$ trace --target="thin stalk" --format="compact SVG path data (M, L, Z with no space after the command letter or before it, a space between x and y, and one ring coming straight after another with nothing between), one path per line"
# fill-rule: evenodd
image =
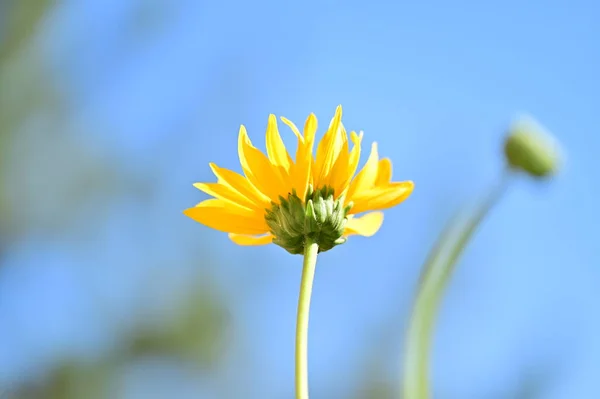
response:
M318 245L307 237L305 244L303 266L299 297L297 315L295 357L296 361L295 366L295 377L296 399L309 399L308 380L308 358L307 354L308 342L308 329L310 304L318 250Z
M485 198L467 217L464 221L457 220L449 225L440 237L423 268L415 301L406 339L403 386L404 399L430 399L430 387L429 364L435 320L446 287L456 266L457 262L475 231L504 193L510 178L510 172L506 171L495 187L493 187Z

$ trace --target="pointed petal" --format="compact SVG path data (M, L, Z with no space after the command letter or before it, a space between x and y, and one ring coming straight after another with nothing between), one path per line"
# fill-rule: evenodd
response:
M226 185L237 191L250 200L259 208L265 209L270 207L270 199L262 193L254 186L251 183L247 178L235 172L224 168L219 168L215 163L210 163L210 167L217 178L219 183Z
M343 135L346 136L343 142L343 146L332 169L330 174L327 178L326 184L334 189L335 198L337 198L344 193L350 180L349 171L349 147L346 133L344 130Z
M384 216L382 212L372 212L364 215L360 217L354 217L349 219L346 225L344 233L345 236L356 235L360 235L368 237L373 236L380 228L383 222Z
M349 163L349 168L348 172L351 179L356 172L359 163L361 152L361 144L363 136L362 130L358 136L353 130L350 134L350 137L353 144L353 147L350 154Z
M240 129L238 141L238 153L242 167L246 176L256 188L266 195L273 201L277 202L279 194L285 190L285 185L280 175L279 170L272 165L267 157L259 150L253 146L247 134L245 127L242 125Z
M225 232L254 235L263 234L269 231L262 213L252 211L219 199L210 199L200 203L195 207L184 210L185 215L200 223L217 230Z
M299 141L304 142L304 139L302 135L294 123L288 119L284 117L280 117L281 121L289 127L296 136L297 137Z
M392 176L392 164L390 159L384 158L379 161L377 177L375 181L375 186L380 186L387 185L391 182Z
M317 148L316 161L316 166L313 172L313 177L315 182L315 186L323 186L326 182L327 177L330 173L332 168L343 145L342 128L341 124L342 112L342 107L338 106L335 114L326 133L321 140Z
M216 198L225 200L230 202L247 208L257 210L257 205L250 200L231 187L227 185L219 183L195 183L194 187Z
M350 186L350 184L358 166L361 150L361 143L363 135L362 131L358 136L353 130L350 134L351 140L353 143L353 147L349 154L347 159L344 159L347 165L345 173L345 178L337 184L337 188L336 197L341 196L347 196ZM338 162L341 157L342 157L343 151L338 158ZM347 147L342 150L347 152Z
M287 172L289 172L291 163L291 159L287 151L279 133L275 116L271 114L268 120L268 124L266 134L266 145L268 157L271 163L281 167Z
M235 243L242 246L255 246L264 245L272 243L273 237L270 233L265 235L259 236L246 235L231 233L228 234L229 238Z
M378 154L377 143L372 143L370 156L362 169L351 183L348 192L348 200L354 201L353 197L356 195L360 196L365 191L370 189L374 186L378 170Z
M305 123L304 130L304 139L308 146L310 146L312 156L312 147L314 143L318 122L316 117L312 112L308 117Z
M395 182L383 187L376 187L370 190L363 192L353 197L352 200L354 204L350 211L352 214L356 214L373 210L383 210L397 205L410 196L414 188L414 183L411 181L406 181L404 182Z
M298 140L298 146L296 154L296 160L293 177L294 187L296 188L297 194L300 198L304 198L309 184L312 184L312 174L313 158L312 154L313 150L315 134L317 129L317 119L315 115L311 113L306 120L304 128L304 138Z

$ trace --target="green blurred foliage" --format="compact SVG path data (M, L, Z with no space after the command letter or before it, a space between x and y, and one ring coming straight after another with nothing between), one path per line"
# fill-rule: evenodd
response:
M2 63L16 52L25 47L30 40L40 22L54 3L54 0L6 0L0 7L3 16L0 27L0 63Z
M134 331L126 354L133 357L149 354L163 354L187 362L196 363L201 369L209 369L214 367L222 356L229 326L229 320L227 311L218 295L208 287L199 287L183 305L180 309L176 309L164 323Z
M120 337L120 341L115 348L96 359L65 359L48 372L48 376L40 381L23 385L10 391L10 399L97 399L118 397L115 393L121 378L120 371L139 360L154 358L174 361L193 372L209 373L217 368L226 348L230 326L227 312L219 295L208 286L199 286L179 308L173 310L168 316L150 325L141 323L129 333Z
M23 121L24 116L32 112L32 107L40 104L52 95L46 86L51 82L44 78L43 67L38 49L36 48L35 35L38 27L51 9L53 1L47 0L9 0L1 6L3 18L0 28L0 88L0 124L2 136L6 136L18 123ZM7 148L3 144L0 148Z
M37 29L51 8L53 2L48 0L39 0L23 1L13 0L1 4L0 14L3 18L0 27L0 187L0 231L4 239L8 236L12 236L21 226L13 220L13 209L7 196L10 190L5 189L7 174L15 172L10 157L14 140L29 116L39 111L43 107L47 108L59 103L56 91L51 88L51 83L45 76L41 55L35 41Z
M0 246L12 244L40 227L57 236L68 233L68 222L86 203L102 197L136 194L141 186L127 180L127 173L114 165L68 129L68 110L60 88L56 86L35 36L40 26L52 11L53 1L26 1L14 0L0 4L0 132L0 231L2 239ZM222 358L230 331L226 300L203 278L182 304L151 323L138 322L133 330L124 330L114 348L92 359L69 358L59 359L41 375L32 380L25 378L21 385L0 388L1 399L97 399L114 397L124 367L148 356L174 360L196 371L212 372ZM52 198L34 193L40 182L30 173L32 168L47 174L51 171L57 177L53 182L53 196L59 197L58 204L49 203L36 214L36 210L20 208L28 201L52 202ZM27 123L35 115L42 115L45 126L42 137L21 139ZM198 259L184 259L183 262L197 263ZM67 162L79 166L72 169ZM65 154L73 158L65 161ZM148 194L147 187L141 187Z
M58 366L46 380L38 384L22 386L16 391L11 393L10 399L66 399L77 398L100 399L111 397L110 386L111 378L114 378L115 367L109 363L92 363L72 362Z

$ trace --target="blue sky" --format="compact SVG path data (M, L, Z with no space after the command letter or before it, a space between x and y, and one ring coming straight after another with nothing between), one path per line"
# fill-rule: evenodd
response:
M565 168L554 182L537 185L519 178L484 225L461 262L442 310L434 355L435 389L449 397L478 398L500 390L509 395L529 371L545 365L562 366L544 398L592 398L600 356L599 290L598 211L597 118L600 60L597 43L599 7L591 1L558 2L356 2L254 3L154 2L162 11L154 13L137 1L64 2L44 27L50 33L41 40L53 78L68 100L70 124L93 147L105 149L130 173L161 187L151 209L138 210L130 197L116 204L99 240L87 249L107 247L102 259L78 258L68 243L59 252L49 240L36 251L57 269L70 256L78 263L104 268L123 261L125 252L134 259L145 241L159 245L154 254L168 261L197 240L212 248L222 267L208 270L235 300L231 311L246 335L255 369L240 369L233 381L254 380L253 397L289 397L293 374L292 345L301 260L276 247L240 248L229 243L225 235L185 220L180 211L204 198L190 186L194 181L211 180L208 162L239 170L236 154L237 129L243 123L256 144L262 144L268 114L284 115L300 124L313 111L324 127L338 104L344 105L344 124L352 130L365 130L365 142L378 141L381 155L393 159L395 179L416 181L415 193L406 203L386 213L385 225L373 239L357 238L320 258L314 294L310 342L311 379L315 387L347 397L351 388L342 383L358 373L361 358L382 348L376 338L382 330L391 329L389 373L382 377L393 382L401 336L420 266L442 225L460 203L475 199L502 171L501 142L505 129L515 115L530 112L560 139L566 155ZM43 260L9 256L14 269ZM33 284L29 295L57 298L50 285L47 294ZM16 306L21 295L8 293L5 307ZM69 323L85 323L73 312ZM232 364L246 364L234 352ZM46 258L43 251L68 254Z

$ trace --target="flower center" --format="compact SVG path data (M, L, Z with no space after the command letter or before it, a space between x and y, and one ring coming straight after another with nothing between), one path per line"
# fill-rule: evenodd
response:
M328 186L315 190L310 187L304 200L300 199L294 190L285 197L280 196L280 204L273 203L270 209L266 211L265 219L274 237L273 242L293 254L303 254L305 242L307 237L318 244L319 252L324 252L336 246L344 243L346 239L343 234L347 219L347 215L352 206L351 203L344 207L344 197L334 199L334 190Z

